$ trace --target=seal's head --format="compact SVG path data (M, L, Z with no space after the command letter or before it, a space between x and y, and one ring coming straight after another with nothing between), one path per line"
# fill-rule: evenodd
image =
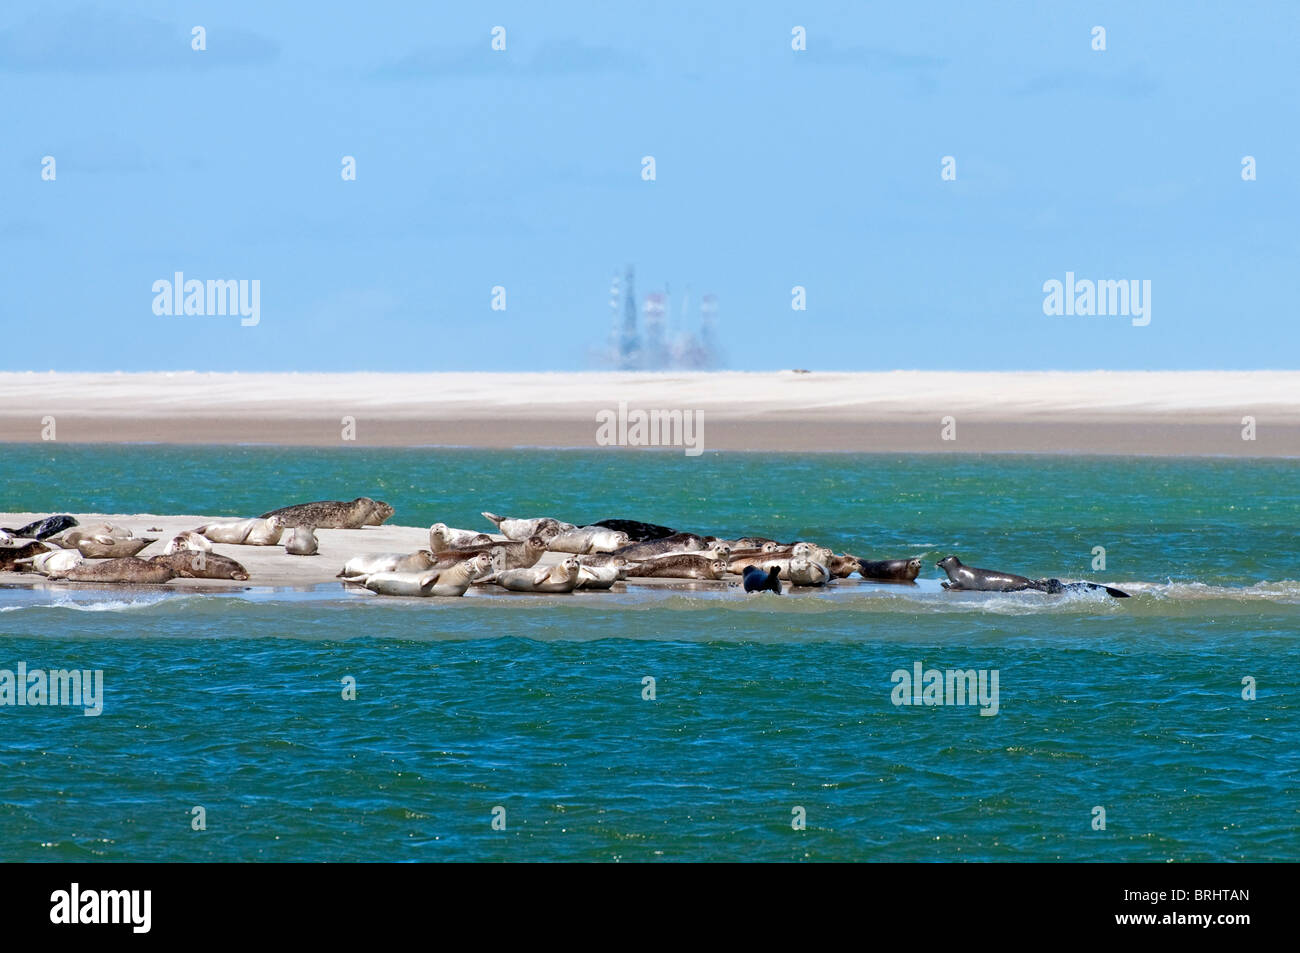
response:
M721 559L715 559L710 564L711 570L716 576L720 577L727 573L729 566L728 561Z
M561 524L557 521L553 520L546 520L538 524L534 534L530 539L541 538L544 546L559 536L564 532L561 528Z
M353 502L367 502L370 506L370 515L364 520L364 525L380 525L395 514L395 509L388 503L363 497Z
M909 559L907 564L909 570L919 571L922 565L922 561L919 557ZM952 559L956 557L948 557Z
M545 551L550 540L556 538L553 536L548 538L539 533L537 533L527 539L525 543L526 548L533 551Z
M488 553L480 553L466 561L471 571L470 578L472 579L487 573L493 568L493 562L492 555Z
M576 556L569 556L560 564L566 575L570 578L576 578L580 570L581 564Z
M950 555L936 563L937 567L946 570L944 571L954 570L961 567L961 561L954 555Z

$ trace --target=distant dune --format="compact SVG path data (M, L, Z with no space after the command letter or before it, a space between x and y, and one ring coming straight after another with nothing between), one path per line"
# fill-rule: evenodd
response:
M0 442L39 442L44 436L67 442L255 443L330 446L348 445L346 417L356 445L406 445L595 447L599 412L691 411L700 422L702 450L1109 453L1171 455L1300 456L1300 372L871 372L783 372L312 374L276 373L0 373Z

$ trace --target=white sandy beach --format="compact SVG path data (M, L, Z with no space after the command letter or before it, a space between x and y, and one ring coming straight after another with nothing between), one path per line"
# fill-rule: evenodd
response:
M617 408L694 411L703 421L703 450L1120 453L1171 455L1300 456L1300 371L1086 372L782 372L643 373L615 372L563 373L298 374L294 373L0 373L0 442L38 442L52 417L57 440L72 442L234 443L341 446L343 417L355 419L355 444L375 446L596 447L596 413ZM1246 416L1255 420L1255 440L1241 438ZM941 434L946 416L956 421L948 441Z

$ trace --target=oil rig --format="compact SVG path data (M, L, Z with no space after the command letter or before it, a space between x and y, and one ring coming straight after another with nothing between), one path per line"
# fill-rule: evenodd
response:
M612 319L610 341L603 364L622 370L668 370L672 369L711 370L723 365L717 338L716 326L718 307L716 295L706 294L700 298L698 306L698 324L690 329L691 293L689 287L682 295L677 321L673 321L672 299L669 289L646 294L638 308L633 267L629 265L621 276L616 272L611 281L609 303Z

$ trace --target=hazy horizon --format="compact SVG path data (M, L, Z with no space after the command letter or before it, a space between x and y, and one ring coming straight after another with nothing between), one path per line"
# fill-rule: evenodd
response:
M727 370L1287 370L1295 367L1293 273L1300 192L1286 162L1296 154L1297 130L1284 107L1300 94L1294 63L1300 8L1268 2L1243 13L1209 4L1186 4L1173 22L1162 9L1098 2L988 9L927 5L902 9L670 4L652 10L510 3L458 12L405 4L340 19L312 5L236 3L184 11L164 2L19 3L0 9L0 66L9 92L0 109L8 134L0 160L0 241L10 265L2 366L17 371L588 371L611 335L610 278L635 265L637 297L667 290L676 322L685 291L691 324L704 293L718 296L717 331ZM158 315L154 286L179 272L188 280L258 282L256 322L242 327L240 315ZM1146 314L1090 315L1046 314L1046 282L1097 282L1095 301L1143 305ZM806 311L791 310L795 286L805 289ZM496 26L504 27L505 50L492 49ZM645 157L654 156L655 180L643 179ZM506 310L491 309L496 289L504 289Z

